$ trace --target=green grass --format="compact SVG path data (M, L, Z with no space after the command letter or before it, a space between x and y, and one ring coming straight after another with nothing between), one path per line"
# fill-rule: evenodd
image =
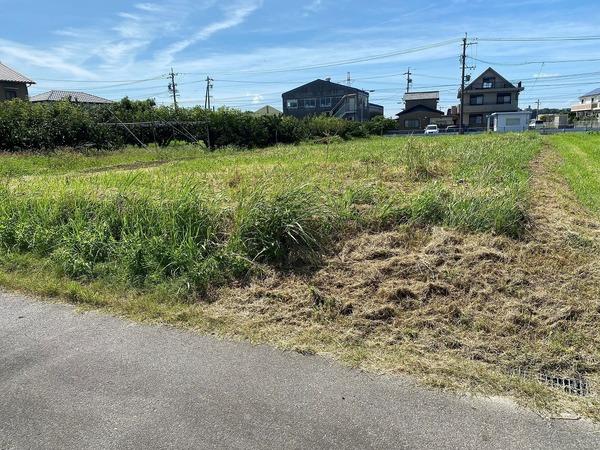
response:
M560 172L568 181L571 187L580 201L597 215L600 215L600 134L566 134L562 135L556 135L549 138L551 144L558 149L564 161L560 168Z
M0 153L0 179L33 175L58 174L90 170L102 170L117 166L139 165L185 159L194 158L204 153L204 147L184 146L173 146L169 148L150 147L146 149L136 148L129 148L118 151L106 151L90 150L84 153L67 149L59 150L52 153Z
M205 295L212 287L251 275L260 263L289 267L315 263L339 237L354 230L390 228L401 224L442 225L470 231L487 231L519 237L527 220L529 162L540 148L541 140L533 135L493 136L428 139L371 139L328 145L283 146L264 150L240 152L233 150L199 154L196 148L183 147L161 155L174 161L162 166L122 168L126 161L156 161L156 155L150 150L133 150L90 157L68 155L4 157L13 167L0 192L0 244L4 251L33 254L48 261L48 266L73 279L89 281L101 279L132 286L152 289L164 283L175 283L184 296ZM31 175L32 167L39 167L39 174Z

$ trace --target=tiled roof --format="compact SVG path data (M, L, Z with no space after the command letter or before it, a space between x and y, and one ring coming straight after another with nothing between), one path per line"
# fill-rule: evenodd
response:
M429 91L427 92L411 92L407 93L403 96L405 101L416 100L439 100L439 91Z
M81 92L77 92L57 90L53 90L42 94L40 94L30 97L30 102L47 102L60 101L64 99L68 99L71 101L80 103L103 104L113 103L112 101L93 95Z
M580 97L581 98L596 95L600 95L600 88L598 88L594 90Z
M0 64L0 81L18 82L21 83L35 84L36 83L23 75L15 71L9 67L1 63Z

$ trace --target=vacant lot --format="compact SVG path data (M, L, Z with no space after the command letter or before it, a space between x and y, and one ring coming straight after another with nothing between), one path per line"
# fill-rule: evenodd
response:
M431 384L482 392L508 394L547 409L571 409L597 418L598 397L575 399L511 374L517 370L572 377L581 375L600 383L600 304L599 241L597 223L579 206L558 170L566 170L553 145L534 134L498 136L376 139L340 143L280 147L250 152L225 151L212 153L188 147L158 156L144 150L143 164L136 164L135 152L76 158L65 166L52 157L13 157L0 189L0 242L3 254L0 280L4 285L62 297L86 305L105 308L138 319L179 325L308 352L327 353L350 363L377 371L401 371L418 375ZM571 145L585 147L593 136L578 136Z

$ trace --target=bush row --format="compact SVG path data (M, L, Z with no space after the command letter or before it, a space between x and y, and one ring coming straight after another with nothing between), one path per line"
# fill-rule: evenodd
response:
M85 107L66 101L49 104L37 104L15 100L2 103L0 107L0 151L49 150L61 147L76 147L114 148L126 145L137 145L155 143L164 146L175 140L190 142L203 142L209 148L230 146L247 147L263 147L280 143L288 144L313 139L328 139L334 135L346 139L384 133L395 126L394 120L378 117L367 123L357 123L329 117L314 117L301 120L291 117L278 117L256 116L252 113L229 109L210 111L198 107L176 109L164 106L157 107L152 100L133 101L126 98L118 102L107 106Z

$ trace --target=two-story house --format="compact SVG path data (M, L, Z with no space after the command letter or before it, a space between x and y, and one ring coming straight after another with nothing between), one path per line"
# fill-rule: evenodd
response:
M283 104L283 114L300 118L319 115L328 115L344 119L364 122L377 115L383 115L383 107L369 102L369 93L360 89L332 82L328 79L324 80L318 79L282 94Z
M580 97L579 98L579 103L571 106L571 112L575 112L578 119L589 117L600 116L600 87Z
M33 84L35 84L35 82L0 62L0 101L5 100L11 100L16 98L24 100L28 100L28 87Z
M464 103L463 125L473 128L485 128L489 117L492 113L511 112L515 112L519 111L518 103L519 95L524 89L520 81L516 86L504 78L500 74L490 67L467 86L465 88L464 93L459 90L457 98L460 99L462 94Z
M422 130L431 123L433 119L439 118L443 116L443 112L438 110L439 91L431 91L427 92L407 92L404 96L404 100L405 106L404 110L397 114L398 120L398 128L401 130Z

